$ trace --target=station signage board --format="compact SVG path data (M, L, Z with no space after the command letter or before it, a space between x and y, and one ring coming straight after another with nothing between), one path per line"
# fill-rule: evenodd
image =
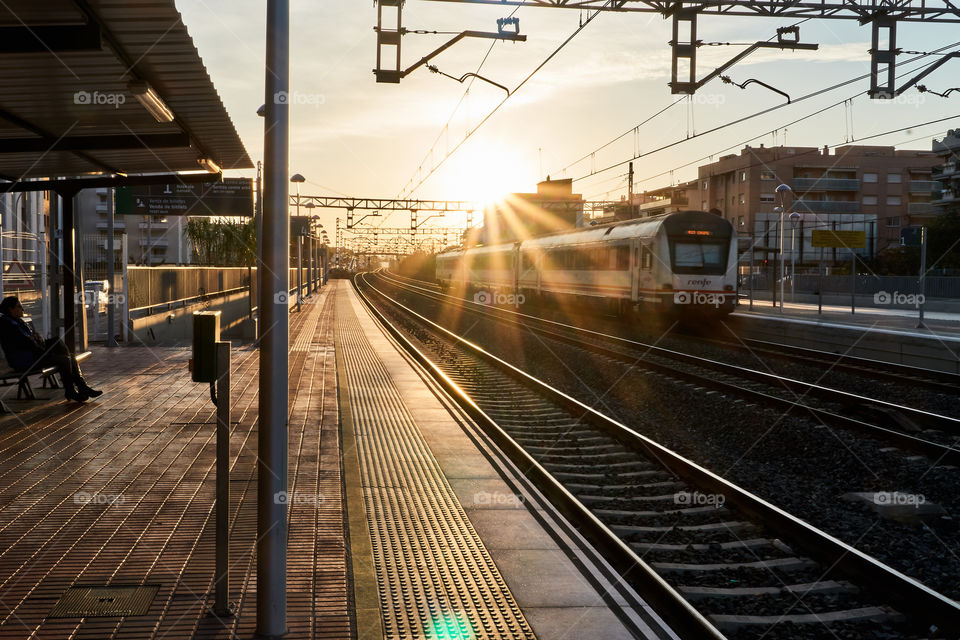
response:
M174 184L119 187L116 191L116 214L121 215L180 216L212 216L249 217L253 216L253 189L252 180L247 178L226 178L221 182L207 182L196 184Z
M847 248L854 249L866 247L866 231L818 230L812 230L812 247L835 248Z
M917 227L906 227L901 229L900 245L906 247L919 247L922 243L922 227Z

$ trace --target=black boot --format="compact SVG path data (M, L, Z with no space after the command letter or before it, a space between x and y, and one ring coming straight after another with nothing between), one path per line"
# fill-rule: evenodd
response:
M81 391L77 391L71 388L68 388L65 393L65 399L83 403L88 399L88 395Z
M78 391L81 395L85 395L89 398L95 398L102 395L104 391L94 389L88 386L84 378L77 376L77 387Z
M102 390L98 390L91 388L85 384L81 384L78 390L80 394L85 396L88 398L95 398L100 396L104 393Z

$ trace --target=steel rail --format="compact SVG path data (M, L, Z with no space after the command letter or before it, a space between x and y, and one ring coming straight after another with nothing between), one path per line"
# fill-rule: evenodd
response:
M960 604L751 493L619 422L601 413L492 354L398 302L363 279L363 283L402 312L550 399L573 413L580 415L580 419L608 433L629 448L662 465L669 471L693 484L725 497L727 504L748 515L797 545L808 555L830 568L827 574L839 573L851 578L859 585L907 611L923 611L940 629L949 633L960 632ZM465 398L466 394L434 364L417 350L416 355L447 388L456 389L456 398ZM467 398L471 410L484 417L483 425L492 422L473 401ZM504 438L511 443L510 450L520 447L498 427L498 442ZM389 325L391 334L403 336L399 330ZM404 336L401 344L413 346ZM579 501L569 496L584 510ZM364 296L368 305L373 304Z
M683 638L724 640L725 636L591 512L476 404L470 396L407 338L401 330L394 326L355 283L356 291L369 310L394 339L418 362L427 369L434 378L478 424L508 456L524 475L534 483L575 527L603 556L626 582L635 588L674 629ZM390 299L366 281L362 274L357 278L380 295ZM481 348L458 337L475 352L486 353ZM411 310L407 311L432 324Z
M475 303L471 301L407 284L402 285L407 287L419 289L425 294L445 298L445 302L507 321L570 343L575 340L577 346L593 350L603 348L579 338L571 338L542 327L530 326L537 323L564 331L573 331L605 342L713 370L730 375L762 382L776 388L781 387L796 392L801 399L808 395L848 406L873 407L884 413L894 412L908 418L915 423L960 436L960 420L931 412L798 380L784 376L750 369L688 354L650 344L566 324L522 313ZM738 389L741 393L758 394L757 398L766 401L775 397L768 394L730 385L708 377L668 368L667 371L697 376L690 379L707 386L724 385L727 390ZM616 351L605 351L604 355L621 358L625 355ZM656 364L640 359L636 365L646 367ZM811 410L824 411L802 403L792 403ZM826 411L825 415L837 415Z
M946 371L933 370L899 363L895 363L774 342L752 339L742 339L743 344L721 340L685 335L684 337L716 345L721 347L738 349L782 359L795 361L799 358L817 364L829 363L829 368L884 380L895 379L902 382L904 377L909 378L910 384L924 387L943 393L956 394L960 393L960 375Z

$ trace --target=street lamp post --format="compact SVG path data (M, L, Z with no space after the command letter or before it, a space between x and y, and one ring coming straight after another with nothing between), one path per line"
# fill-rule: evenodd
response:
M797 212L792 212L789 216L791 224L791 277L791 302L795 302L795 259L796 255L795 244L795 234L799 221L800 223L801 215Z
M783 194L792 191L791 187L785 184L781 184L775 189L780 206L779 236L780 280L780 300L779 302L781 314L783 311L784 285L785 272L784 255L784 213L785 209L783 201Z
M297 279L296 296L297 312L301 311L302 283L302 233L297 233ZM306 181L302 174L294 174L289 180L296 184L297 193L296 214L299 221L300 211L300 184Z

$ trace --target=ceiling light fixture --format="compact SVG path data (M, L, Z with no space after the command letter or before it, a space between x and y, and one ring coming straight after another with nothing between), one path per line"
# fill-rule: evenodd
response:
M129 82L128 89L157 122L161 123L172 122L174 119L174 114L149 84L141 80Z
M198 162L202 168L209 172L214 173L220 173L221 169L218 164L208 158L199 158Z

